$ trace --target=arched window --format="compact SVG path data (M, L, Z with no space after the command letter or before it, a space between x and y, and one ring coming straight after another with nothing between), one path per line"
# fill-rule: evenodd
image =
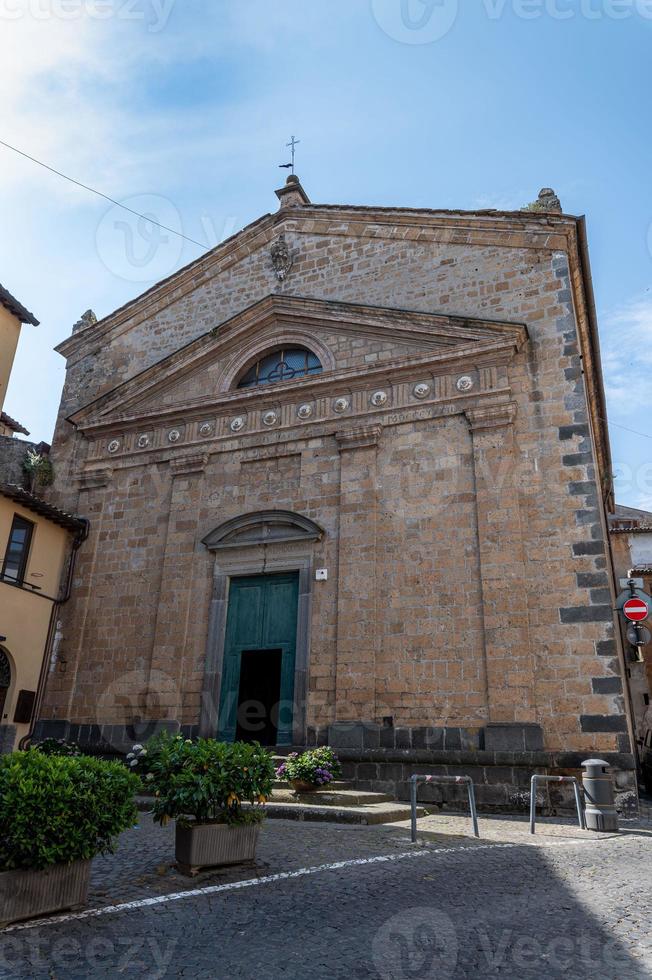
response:
M248 388L261 385L267 385L291 380L321 373L323 369L319 358L308 349L299 347L290 347L277 350L259 359L240 379L237 384L237 388Z

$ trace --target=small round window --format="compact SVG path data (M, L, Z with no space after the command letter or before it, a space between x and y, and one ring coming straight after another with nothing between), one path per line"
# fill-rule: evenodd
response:
M321 373L323 369L318 357L306 348L291 347L278 350L265 356L256 362L240 379L237 385L238 389L278 383Z

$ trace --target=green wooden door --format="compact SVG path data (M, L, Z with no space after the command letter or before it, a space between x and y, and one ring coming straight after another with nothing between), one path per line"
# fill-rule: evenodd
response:
M292 744L293 709L299 572L234 578L230 583L217 739L233 742L237 728L242 654L253 651L281 651L279 706L277 710L277 745Z

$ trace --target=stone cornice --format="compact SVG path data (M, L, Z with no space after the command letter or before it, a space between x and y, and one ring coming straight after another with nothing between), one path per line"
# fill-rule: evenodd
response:
M504 427L512 424L516 418L517 410L516 404L512 401L503 403L466 409L464 413L473 432Z
M209 454L205 452L194 452L171 458L169 462L172 473L176 476L186 475L194 473L200 473L204 471L209 459Z
M382 434L383 428L382 424L372 424L353 427L349 429L337 431L335 436L340 452L360 448L364 448L377 446L380 440Z
M476 212L434 211L423 209L312 205L292 208L265 215L216 247L92 326L62 341L55 349L67 359L106 343L108 336L114 337L146 320L158 311L178 301L204 281L208 282L235 263L271 242L279 231L322 234L335 237L379 238L436 242L444 244L471 244L534 249L567 250L578 219L571 216L546 213L480 211Z
M271 295L234 317L215 335L205 335L175 354L171 355L72 414L67 421L84 430L93 426L106 424L109 412L112 424L147 418L155 413L124 411L132 402L135 408L164 385L167 391L171 384L207 363L218 361L233 348L241 351L246 337L253 332L258 336L269 326L280 333L288 320L299 320L305 328L316 325L345 330L353 336L369 332L422 343L426 349L418 354L396 359L365 372L364 378L381 377L395 371L470 359L485 364L490 357L512 356L527 342L527 330L524 324L432 314L359 305ZM330 382L353 385L360 374L360 368L335 373L330 371L308 380L275 385L270 398L282 398L288 389L317 390ZM219 391L210 403L203 400L196 406L198 410L207 410L230 401L243 406L261 398L260 391L250 389L243 391ZM192 410L192 404L171 406L166 415ZM233 374L228 362L224 369L226 382Z

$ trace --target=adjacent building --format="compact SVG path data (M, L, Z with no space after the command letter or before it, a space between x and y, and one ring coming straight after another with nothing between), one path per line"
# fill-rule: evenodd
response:
M87 524L44 501L39 493L39 473L49 469L47 458L49 446L15 438L19 434L29 435L26 429L3 411L3 404L22 324L38 325L38 321L5 289L0 289L0 752L12 751L29 732L44 690L50 655L57 628L59 610L69 593L69 580L74 553L86 534Z
M614 568L617 582L631 576L642 580L644 592L652 596L652 512L624 506L618 504L609 519ZM637 658L627 641L625 624L621 623L623 642L627 656L626 673L628 681L637 742L641 742L652 728L652 643L643 645Z
M632 720L623 691L624 653L616 625L607 515L612 506L609 445L584 218L563 214L554 192L545 189L533 207L519 212L441 210L313 204L294 175L278 193L280 207L101 321L88 313L58 349L67 361L66 381L53 448L55 505L91 519L91 537L79 556L71 602L64 609L57 657L40 714L39 732L78 739L88 747L121 749L162 725L221 738L254 738L278 746L332 743L360 782L404 790L410 771L474 771L482 802L503 806L533 770L570 771L596 753L616 766L621 791L635 791Z

